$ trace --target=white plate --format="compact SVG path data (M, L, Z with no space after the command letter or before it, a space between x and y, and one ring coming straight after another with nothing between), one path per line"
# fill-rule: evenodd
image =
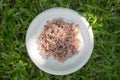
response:
M28 53L28 54L37 67L38 67L42 70L48 73L56 75L64 75L72 73L83 67L89 59L92 53L94 41L93 37L93 33L91 28L89 24L84 17L80 15L76 12L70 9L64 8L51 8L41 13L37 16L34 19L31 23L28 29L26 37L26 45ZM48 57L50 58L46 59L42 56L41 52L38 48L38 37L43 30L46 23L46 21L50 21L57 18L64 18L62 19L66 22L77 24L79 25L80 33L79 37L81 41L80 47L80 51L79 54L76 55L71 58L68 59L63 63L56 60L55 61L53 57Z

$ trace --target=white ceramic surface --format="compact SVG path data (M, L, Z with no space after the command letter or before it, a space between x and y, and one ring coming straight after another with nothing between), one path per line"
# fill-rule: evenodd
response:
M37 16L34 19L31 23L28 29L26 36L26 45L28 53L28 54L33 62L34 62L34 64L42 70L48 73L56 75L64 75L72 73L78 70L84 66L89 59L92 53L94 41L93 37L93 33L91 27L84 17L80 15L76 12L70 9L64 8L51 8L41 13ZM66 22L77 24L79 25L80 33L80 35L78 36L81 42L80 46L80 50L79 54L76 55L71 58L68 59L63 63L56 60L55 61L53 57L49 57L48 59L44 58L41 52L38 48L38 37L43 30L46 23L46 21L50 21L58 18L64 18L62 19Z

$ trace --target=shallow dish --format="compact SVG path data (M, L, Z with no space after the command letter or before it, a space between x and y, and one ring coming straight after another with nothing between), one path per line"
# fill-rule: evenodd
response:
M41 13L37 16L34 19L31 23L27 31L26 38L26 45L28 53L28 54L33 62L34 62L34 64L42 70L48 73L56 75L64 75L72 73L78 70L84 66L86 64L90 57L92 53L94 41L92 29L91 27L84 17L80 15L76 12L70 9L66 8L51 8ZM66 22L73 23L78 25L80 30L79 38L81 42L80 45L80 50L78 54L68 59L63 63L56 60L51 56L52 57L48 57L48 59L44 58L41 52L38 48L38 38L40 34L44 29L44 25L48 22L46 21L50 21L54 19L59 19L57 18L61 18Z

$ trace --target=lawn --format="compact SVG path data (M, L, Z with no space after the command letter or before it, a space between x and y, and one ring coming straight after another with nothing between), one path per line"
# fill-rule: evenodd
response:
M0 80L120 80L120 0L0 0ZM30 59L27 53L25 44L25 40L26 32L30 24L34 17L43 11L53 7L63 7L70 8L76 11L80 14L84 16L88 21L92 27L94 35L95 42L94 45L94 49L91 57L87 64L81 69L74 73L67 75L63 76L59 76L51 75L40 70L36 67Z

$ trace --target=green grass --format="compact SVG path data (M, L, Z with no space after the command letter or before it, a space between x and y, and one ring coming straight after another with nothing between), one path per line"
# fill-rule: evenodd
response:
M0 80L119 80L120 78L120 0L0 0ZM93 29L95 42L94 47L93 53L90 59L86 65L81 69L76 72L69 75L61 76L56 76L48 74L38 69L33 63L28 56L27 53L25 45L25 38L26 32L30 23L34 17L43 11L53 7L65 7L73 9L84 16L85 16L91 25Z

